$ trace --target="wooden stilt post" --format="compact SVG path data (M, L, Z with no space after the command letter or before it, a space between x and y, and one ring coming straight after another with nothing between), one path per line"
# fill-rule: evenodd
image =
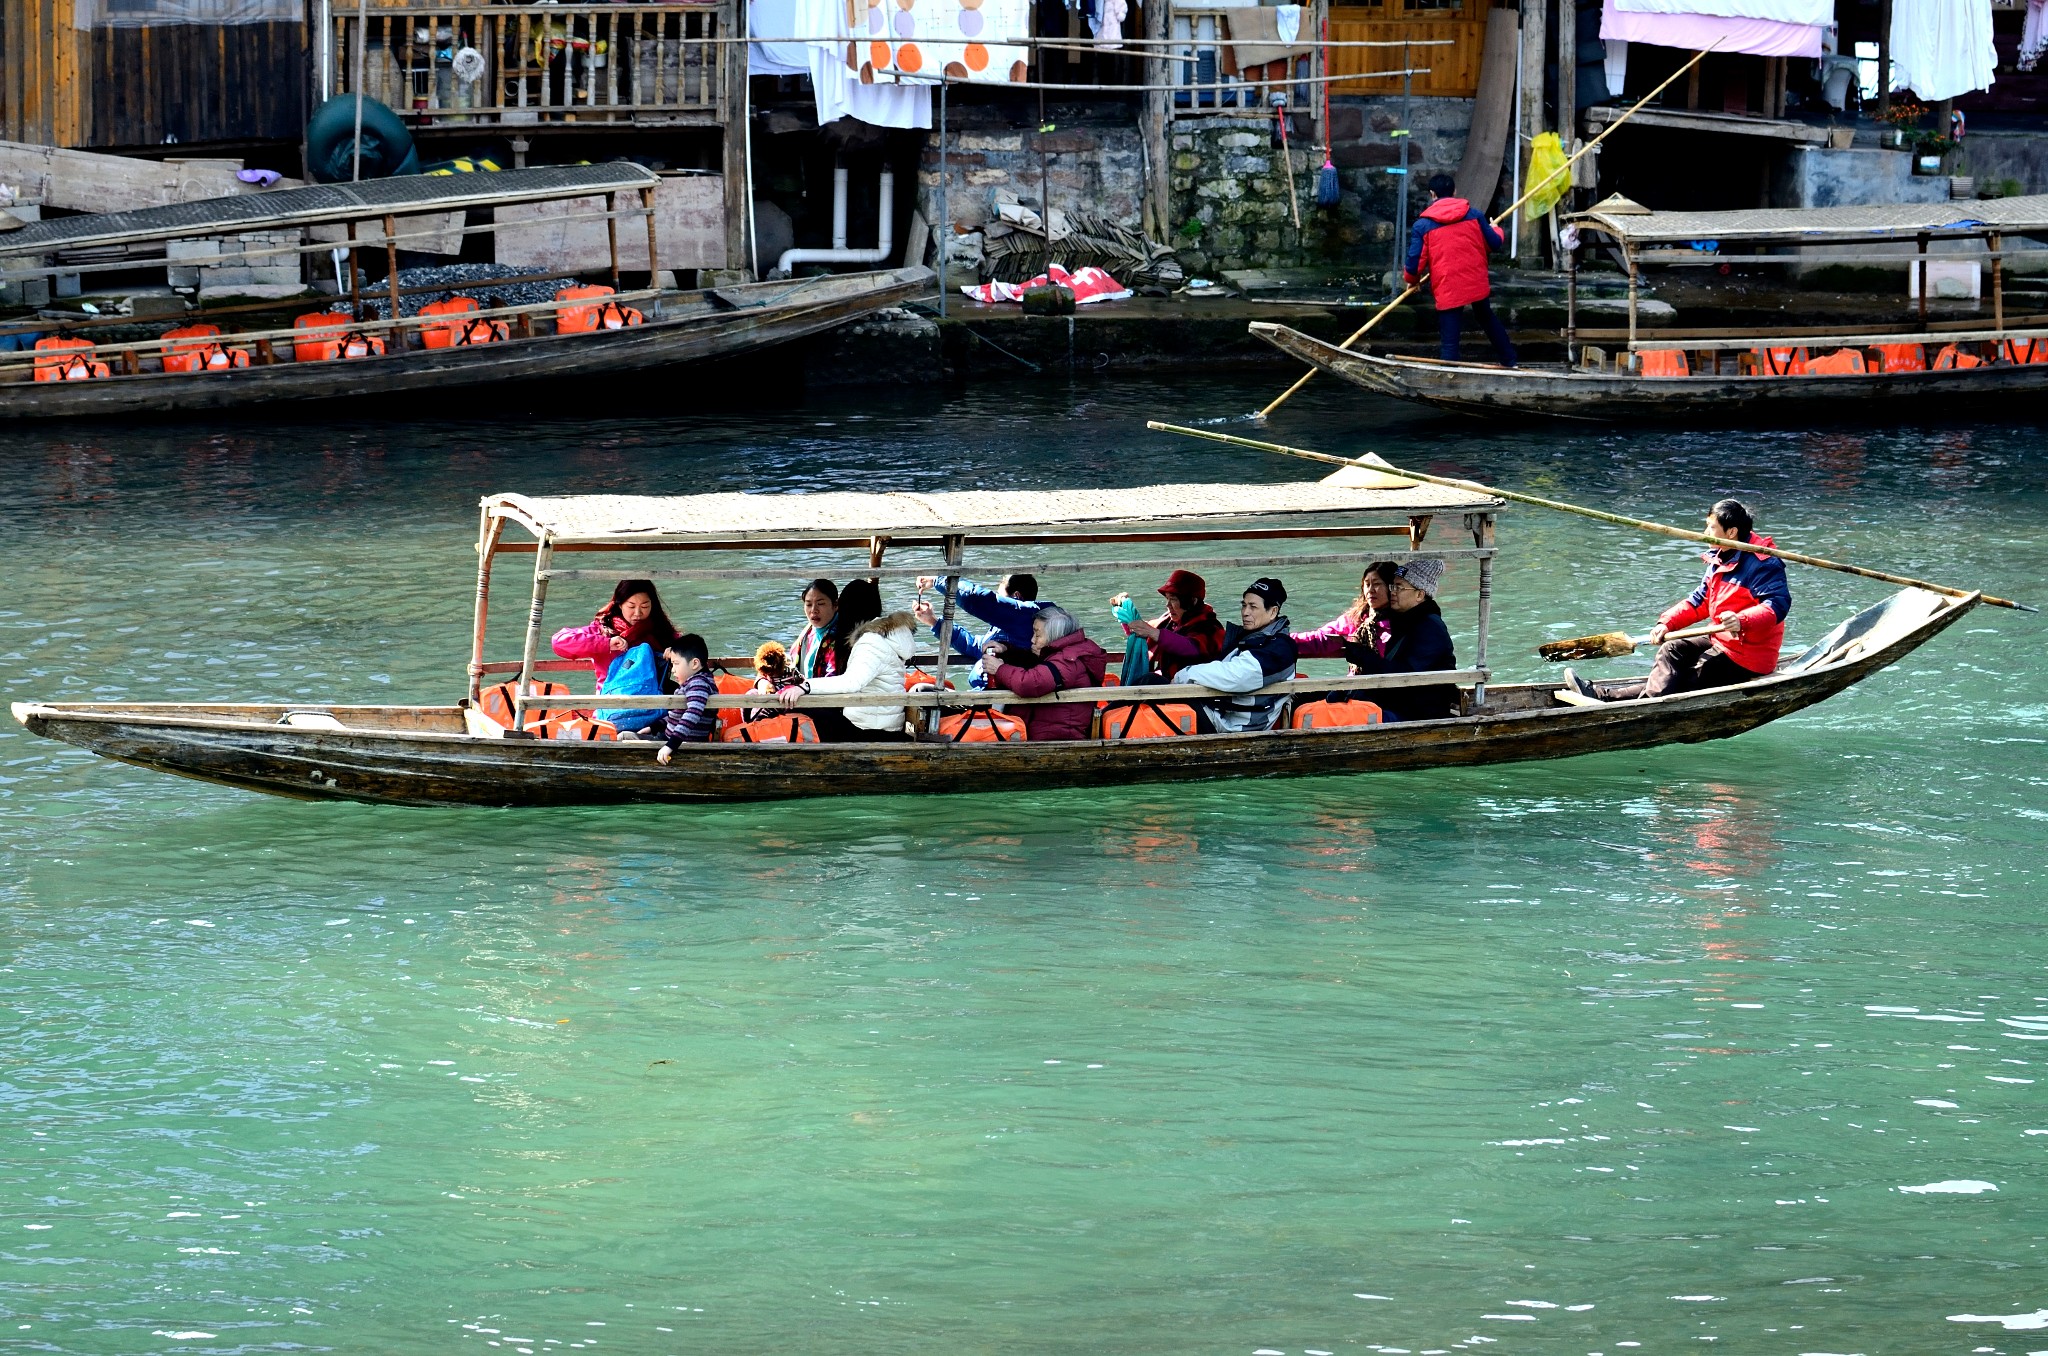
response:
M1472 704L1475 709L1485 706L1488 663L1487 655L1492 605L1492 557L1481 557L1478 562L1479 587L1474 667L1483 675L1475 681L1472 690ZM1473 514L1468 520L1475 548L1492 548L1495 544L1494 518L1490 513Z
M1635 362L1634 350L1638 334L1638 311L1640 271L1634 250L1628 249L1625 256L1628 270L1628 342L1630 351L1629 360L1632 368Z

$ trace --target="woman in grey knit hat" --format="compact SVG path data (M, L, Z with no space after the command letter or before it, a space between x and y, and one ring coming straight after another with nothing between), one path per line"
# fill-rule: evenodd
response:
M1398 566L1392 588L1390 633L1383 651L1360 641L1346 646L1344 656L1360 675L1443 671L1457 668L1453 643L1434 597L1446 573L1446 562L1438 556L1414 557ZM1454 682L1437 685L1356 691L1351 697L1377 703L1387 721L1409 721L1445 718L1459 713L1459 692Z

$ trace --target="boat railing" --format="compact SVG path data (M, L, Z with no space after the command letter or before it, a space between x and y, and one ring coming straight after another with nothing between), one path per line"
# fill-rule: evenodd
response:
M715 124L733 112L724 39L732 30L732 3L490 5L445 3L377 5L359 17L353 6L334 8L329 96L353 93L353 73L362 70L362 92L418 126L448 127L586 123L648 125ZM483 69L468 80L471 62L460 57L474 51Z
M998 690L923 690L900 693L806 694L791 709L864 707L969 708L991 706L1156 702L1384 689L1488 682L1490 669L1470 668L1424 672L1287 679L1247 693L1228 692L1196 684L1161 684L1075 688L1039 697L1025 697ZM514 695L513 706L523 711L586 709L598 701L609 709L678 710L693 700L681 695ZM759 707L780 700L757 694L719 694L706 701L714 709Z
M533 319L553 317L566 308L592 306L591 299L559 300L515 306L480 307L476 311L446 316L408 316L357 319L349 309L339 309L319 314L331 314L348 333L394 337L402 343L407 334L429 328L446 328L479 320L508 319L516 322L512 338L531 338ZM224 333L207 341L225 348L253 348L252 361L261 364L292 361L278 357L277 348L310 337L307 331L292 327ZM94 345L92 356L103 362L113 358L121 363L114 375L137 375L141 359L195 343L194 338L159 338ZM30 349L0 354L0 381L19 378L49 356ZM657 288L615 293L603 300L625 303L658 302L664 293ZM438 287L414 291L456 293L466 289ZM276 310L290 303L264 303L264 310ZM132 317L118 317L118 322L133 326L137 321ZM201 311L189 319L206 321L210 314ZM474 290L489 291L488 282ZM195 378L219 374L198 372Z

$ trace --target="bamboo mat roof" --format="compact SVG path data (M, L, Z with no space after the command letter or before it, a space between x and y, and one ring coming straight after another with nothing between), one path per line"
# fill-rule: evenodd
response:
M1647 211L1625 199L1611 199L1569 219L1576 224L1593 227L1634 245L1711 240L1774 240L1810 243L1892 237L1911 238L1923 232L1984 234L1994 230L2007 234L2048 233L2048 194L1975 201L1692 212Z
M0 254L39 254L90 246L121 245L234 232L287 229L425 212L442 212L651 188L660 181L654 173L636 164L617 162L597 165L565 166L445 175L417 175L242 194L155 207L33 222L0 239Z
M1385 488L1314 482L1276 484L1177 484L1113 489L785 494L727 493L673 497L606 495L543 497L502 494L483 499L484 510L556 541L644 543L658 541L846 538L906 535L937 536L995 531L1008 535L1037 530L1148 529L1275 518L1393 516L1499 508L1501 499L1427 484Z

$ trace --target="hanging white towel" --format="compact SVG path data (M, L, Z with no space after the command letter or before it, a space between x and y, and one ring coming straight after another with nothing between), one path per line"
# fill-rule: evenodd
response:
M1991 87L1998 60L1993 39L1990 0L1894 0L1890 44L1895 86L1912 90L1919 98L1933 103Z
M1621 98L1624 89L1628 60L1628 43L1625 39L1604 39L1604 68L1609 98Z
M1123 39L1122 26L1128 15L1127 0L1099 0L1096 11L1090 20L1096 47L1107 50L1121 48Z
M2029 0L2017 64L2020 71L2029 72L2034 70L2044 50L2048 48L2048 0Z

